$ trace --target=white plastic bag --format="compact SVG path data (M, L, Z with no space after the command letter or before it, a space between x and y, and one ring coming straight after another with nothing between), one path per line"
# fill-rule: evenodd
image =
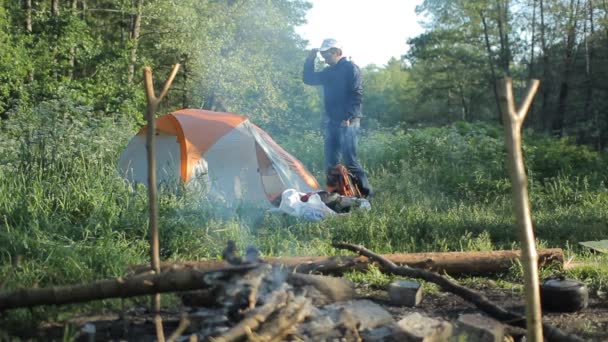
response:
M302 201L302 197L308 194L298 192L294 189L287 189L282 194L281 204L279 205L279 209L285 213L312 221L318 221L328 216L337 214L323 203L319 195L315 193L308 196L307 202Z

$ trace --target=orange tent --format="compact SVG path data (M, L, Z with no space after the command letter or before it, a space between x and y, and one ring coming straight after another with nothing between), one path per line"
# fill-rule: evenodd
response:
M244 117L235 114L194 109L183 109L157 118L156 149L157 171L158 182L173 181L178 179L187 184L203 184L211 195L216 195L226 200L247 200L256 201L263 200L268 203L279 197L285 189L293 188L301 192L315 191L320 187L316 180L305 168L303 164L278 145L267 133ZM122 175L133 183L139 182L147 184L146 126L133 137L120 157L119 168Z

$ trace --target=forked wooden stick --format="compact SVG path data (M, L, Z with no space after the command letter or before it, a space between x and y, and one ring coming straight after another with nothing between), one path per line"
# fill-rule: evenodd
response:
M479 309L493 318L510 325L525 328L528 326L524 317L512 312L506 310L494 304L482 294L454 282L440 274L425 270L413 268L406 266L398 266L391 261L361 246L345 243L335 243L331 244L336 248L350 250L366 257L378 263L383 273L422 279L436 284L444 290L452 293L475 305ZM543 324L548 340L558 342L582 342L583 340L575 336L566 334L559 329L551 326L547 324Z
M499 91L499 100L505 132L505 142L508 154L507 156L512 187L513 204L520 233L521 247L522 252L521 256L524 273L526 305L527 335L527 340L533 342L543 342L542 319L540 301L539 279L537 265L537 254L530 210L527 186L528 182L525 170L521 144L521 131L522 125L539 85L539 80L531 80L526 93L525 98L521 105L516 109L513 93L512 81L509 77L497 82L497 87Z
M148 125L146 144L148 165L148 178L149 212L150 242L151 249L151 268L158 274L160 274L160 264L159 247L158 226L157 221L158 213L156 180L155 135L156 131L155 122L155 114L158 108L159 103L163 99L172 83L181 65L175 64L169 77L166 81L160 95L156 98L154 87L151 68L147 66L144 69L144 84L146 92L147 102L146 114ZM160 342L164 342L164 334L162 325L162 321L159 314L161 305L160 294L154 294L152 302L153 309L156 314L155 323L157 333L157 337Z

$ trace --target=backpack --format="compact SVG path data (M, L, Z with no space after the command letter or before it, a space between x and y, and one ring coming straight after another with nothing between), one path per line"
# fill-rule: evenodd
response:
M330 193L337 193L343 196L362 197L361 191L357 185L355 178L343 165L339 164L332 168L329 172L327 176L327 191Z

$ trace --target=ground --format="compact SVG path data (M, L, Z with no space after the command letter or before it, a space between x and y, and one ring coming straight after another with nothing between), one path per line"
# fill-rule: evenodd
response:
M122 319L117 313L98 316L79 317L70 320L72 329L66 329L64 324L47 324L35 333L25 335L21 337L34 337L42 340L55 339L63 339L67 336L77 336L79 327L87 323L92 323L96 328L96 340L105 340L150 341L155 339L155 332L152 317L144 308L133 308L125 312ZM360 297L371 299L383 306L397 319L410 312L419 312L431 317L453 320L463 313L475 313L479 311L472 305L454 294L439 291L434 285L425 285L425 292L422 303L417 308L412 308L392 306L388 303L386 291L380 288L362 284L357 284L357 292ZM572 313L544 313L545 321L556 327L590 341L608 341L608 298L592 293L588 307L580 312ZM506 288L502 286L497 286L493 280L472 282L466 286L482 293L496 304L511 311L523 313L523 299L520 288ZM180 313L176 311L165 311L163 315L166 338L176 329L179 322ZM525 333L521 328L509 328L508 332L514 337L515 341L521 340ZM83 336L77 340L86 340Z
M588 307L580 312L570 313L556 313L544 312L543 317L546 322L568 333L576 335L590 341L608 341L608 298L600 298L596 295L591 295ZM438 317L448 320L455 320L461 313L482 313L474 306L454 294L443 292L434 292L425 296L421 304L415 308L396 307L384 304L388 311L392 313L394 317L398 318L409 312L418 312L433 317ZM522 294L518 291L503 289L485 285L478 286L468 284L467 286L481 292L494 303L510 311L517 312L524 314L524 302ZM518 341L525 334L525 330L510 326L508 330ZM378 301L386 303L386 295L383 291L372 296Z

